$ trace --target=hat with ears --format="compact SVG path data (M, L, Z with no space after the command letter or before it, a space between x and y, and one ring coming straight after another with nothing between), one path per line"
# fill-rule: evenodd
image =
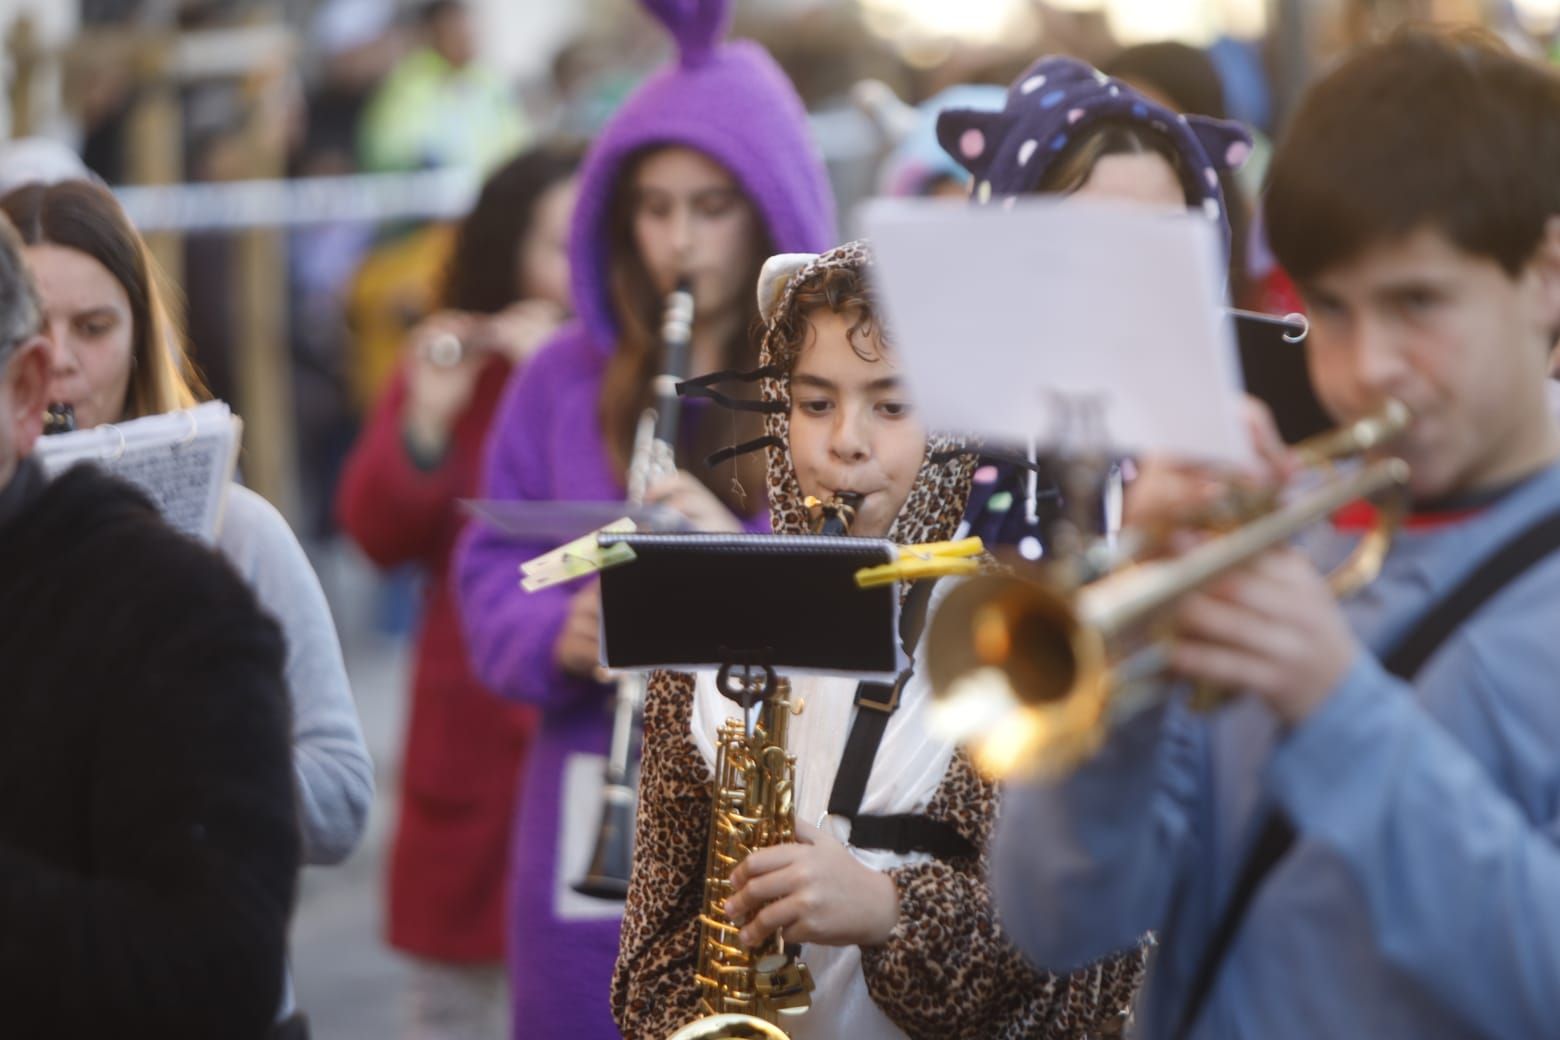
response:
M772 321L794 276L818 259L819 254L809 253L783 253L772 256L766 260L761 270L757 285L757 300L761 319L767 325Z
M1038 60L1009 87L1004 106L999 112L962 108L944 110L937 120L939 144L974 177L973 201L982 206L1034 192L1050 168L1093 129L1102 125L1126 125L1159 135L1179 158L1181 180L1189 205L1221 224L1227 249L1230 227L1219 177L1239 167L1251 152L1251 136L1242 125L1228 121L1175 113L1143 96L1125 83L1104 74L1085 63L1068 57L1049 57Z

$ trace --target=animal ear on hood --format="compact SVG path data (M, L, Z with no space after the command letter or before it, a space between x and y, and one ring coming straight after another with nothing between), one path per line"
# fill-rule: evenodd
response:
M757 290L757 300L762 319L766 325L772 322L790 281L796 274L817 258L817 254L803 253L785 253L771 256L764 264L759 275Z
M936 129L938 142L951 157L978 179L984 177L1009 126L1011 118L1007 113L963 108L951 108L940 113L937 118Z
M731 18L731 0L643 0L644 6L668 31L677 43L681 66L690 68L706 63L716 47L724 37Z
M1187 115L1186 122L1216 168L1232 172L1239 169L1252 153L1252 137L1246 128L1236 122L1195 115Z

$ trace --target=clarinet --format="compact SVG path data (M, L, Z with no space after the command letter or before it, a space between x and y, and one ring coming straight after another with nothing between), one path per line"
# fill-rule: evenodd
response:
M600 817L593 852L585 876L573 885L575 891L594 898L625 900L632 858L643 706L648 681L644 673L628 673L617 678L612 732L606 764ZM681 407L675 386L686 378L695 304L690 284L684 278L666 299L661 334L664 348L663 369L653 383L653 402L640 417L627 482L630 505L641 506L650 483L673 473Z

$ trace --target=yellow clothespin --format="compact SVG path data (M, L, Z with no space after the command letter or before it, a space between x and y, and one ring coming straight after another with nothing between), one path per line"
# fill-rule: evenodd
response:
M980 537L970 537L959 541L930 543L899 547L899 559L894 563L865 568L855 573L857 587L867 588L924 578L968 574L978 571L983 563L976 558L984 552L984 545Z
M632 519L625 517L522 564L522 587L530 593L633 560L636 556L629 546L621 543L607 548L600 547L598 537L603 534L632 533L638 529Z

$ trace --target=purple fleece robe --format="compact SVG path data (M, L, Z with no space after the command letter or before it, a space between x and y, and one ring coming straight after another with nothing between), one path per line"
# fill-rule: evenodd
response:
M564 330L511 382L490 435L484 495L501 500L622 500L625 488L614 473L596 416L601 380L618 336L605 285L605 229L611 195L626 161L650 146L678 143L701 151L729 169L753 201L778 251L817 252L833 243L835 210L826 174L792 86L762 48L745 41L716 45L727 18L720 0L657 0L652 6L678 37L682 60L649 80L632 96L600 135L585 163L569 247L578 322ZM608 746L610 687L562 675L551 656L576 584L528 595L519 588L518 563L554 546L517 543L475 522L458 552L455 579L473 663L484 683L508 698L536 703L544 712L521 782L510 873L510 967L515 1037L617 1037L608 1004L611 970L618 950L619 917L588 919L560 916L556 891L565 769L576 754L604 755ZM589 806L590 819L575 824L594 829L596 806Z

